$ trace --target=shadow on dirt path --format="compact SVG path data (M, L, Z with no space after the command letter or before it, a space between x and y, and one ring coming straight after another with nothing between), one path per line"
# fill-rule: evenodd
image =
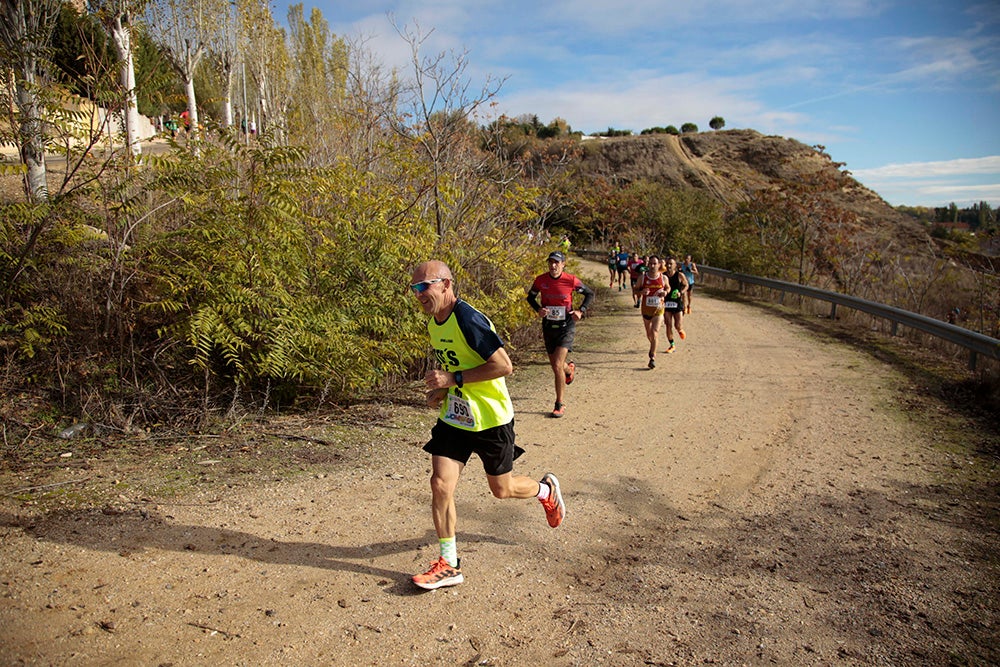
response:
M0 502L0 657L5 664L366 665L407 664L692 665L711 664L854 665L997 664L999 558L996 461L966 445L977 433L934 430L946 408L929 396L917 403L906 400L906 378L890 366L756 307L701 293L677 351L646 370L646 336L627 293L601 290L597 309L579 325L573 358L578 367L563 419L551 419L552 379L539 340L522 350L510 386L515 403L517 439L526 452L514 469L537 478L549 470L559 475L568 509L565 525L552 531L534 501L498 501L489 494L478 460L470 461L458 491L459 549L466 582L426 594L411 588L408 578L438 556L429 513L428 460L420 449L434 416L407 405L393 409L420 414L426 428L395 430L387 441L372 436L371 449L325 462L323 474L210 488L179 499L128 496L128 471L113 470L124 491L119 506L44 513L7 497ZM605 268L586 262L582 275L602 286ZM310 437L332 441L318 425L310 425Z

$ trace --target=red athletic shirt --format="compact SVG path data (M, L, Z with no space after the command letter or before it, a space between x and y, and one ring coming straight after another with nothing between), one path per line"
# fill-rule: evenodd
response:
M661 273L658 277L654 279L648 274L643 274L640 284L641 292L641 314L648 316L658 315L663 313L663 299L659 298L655 300L655 305L650 305L647 298L659 290L666 289L667 283L665 275Z
M565 306L568 314L572 308L572 300L573 292L583 287L582 281L574 275L564 272L557 278L553 279L549 273L540 274L532 284L531 291L540 294L540 303L542 307L555 306Z
M628 263L628 268L631 280L638 280L640 273L640 269L645 263L642 259L633 260L630 259Z
M654 279L648 274L644 275L640 284L644 295L652 294L661 289L665 289L666 285L665 274L661 273L658 277Z

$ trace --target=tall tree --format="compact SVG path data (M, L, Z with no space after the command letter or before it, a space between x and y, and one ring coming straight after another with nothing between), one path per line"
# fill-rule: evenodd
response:
M438 236L443 238L446 231L456 227L464 207L456 205L447 205L449 182L458 177L478 171L478 134L474 128L476 115L498 92L503 82L488 78L475 94L470 93L470 83L466 73L468 62L467 53L441 52L425 57L420 50L429 36L416 27L405 31L396 28L409 45L414 78L408 97L409 113L397 119L396 130L405 136L414 137L430 168L431 207ZM468 150L475 145L476 151Z
M110 33L119 58L119 72L120 82L125 98L123 113L126 139L129 150L134 157L141 154L141 138L139 132L139 117L136 84L132 17L141 13L146 0L93 0L89 3L91 11L97 14Z
M213 64L221 80L222 92L222 126L229 127L233 122L233 107L232 100L234 73L239 60L237 33L237 9L236 2L232 2L231 7L227 5L220 24L212 35L210 45Z
M284 115L290 100L289 80L290 60L283 31L276 27L268 0L246 0L237 5L239 12L239 38L240 48L254 84L255 110L248 118L256 120L261 131L267 129L273 132L276 128L268 127L275 123L278 133L284 132Z
M304 15L302 3L289 6L288 20L290 58L297 64L292 73L293 99L294 103L289 110L288 127L290 140L313 144L316 149L325 149L330 133L317 131L329 127L337 115L345 94L345 80L347 69L347 48L345 43L330 32L328 24L319 9L313 8L307 21Z
M26 166L25 191L30 201L41 201L47 199L47 192L43 114L44 105L42 92L45 88L46 78L45 72L46 56L60 10L60 0L0 0L0 43L3 47L0 61L5 69L13 74L14 96L18 112L13 120L17 130L17 142L22 163Z
M156 39L166 46L166 57L183 81L187 100L188 126L191 137L197 137L199 123L195 81L196 71L218 26L228 12L228 3L224 0L156 0L149 5L149 19L150 31Z

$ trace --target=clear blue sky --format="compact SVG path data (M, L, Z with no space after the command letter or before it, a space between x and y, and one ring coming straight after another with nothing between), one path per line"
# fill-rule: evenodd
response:
M531 113L546 124L558 116L586 134L610 128L634 130L693 122L706 132L712 116L723 116L727 129L748 128L824 146L830 155L893 205L964 206L982 200L1000 208L1000 2L996 0L633 0L623 3L606 0L423 0L302 0L307 12L317 6L337 36L362 39L384 65L407 67L409 48L388 20L429 35L421 48L425 57L449 51L466 54L473 94L490 78L504 80L494 111L512 116ZM276 18L284 23L287 0L280 0Z

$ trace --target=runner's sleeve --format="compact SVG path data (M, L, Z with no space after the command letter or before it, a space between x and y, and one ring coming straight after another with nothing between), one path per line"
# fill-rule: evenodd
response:
M540 292L533 286L529 291L527 295L527 301L536 313L540 310L541 306L538 302L537 298Z
M579 309L582 311L586 311L590 306L593 301L595 294L593 290L580 281L578 279L578 283L574 290L584 295L584 299Z
M469 346L486 362L498 349L504 346L503 342L494 329L489 319L482 313L464 301L459 301L455 308L456 320Z

